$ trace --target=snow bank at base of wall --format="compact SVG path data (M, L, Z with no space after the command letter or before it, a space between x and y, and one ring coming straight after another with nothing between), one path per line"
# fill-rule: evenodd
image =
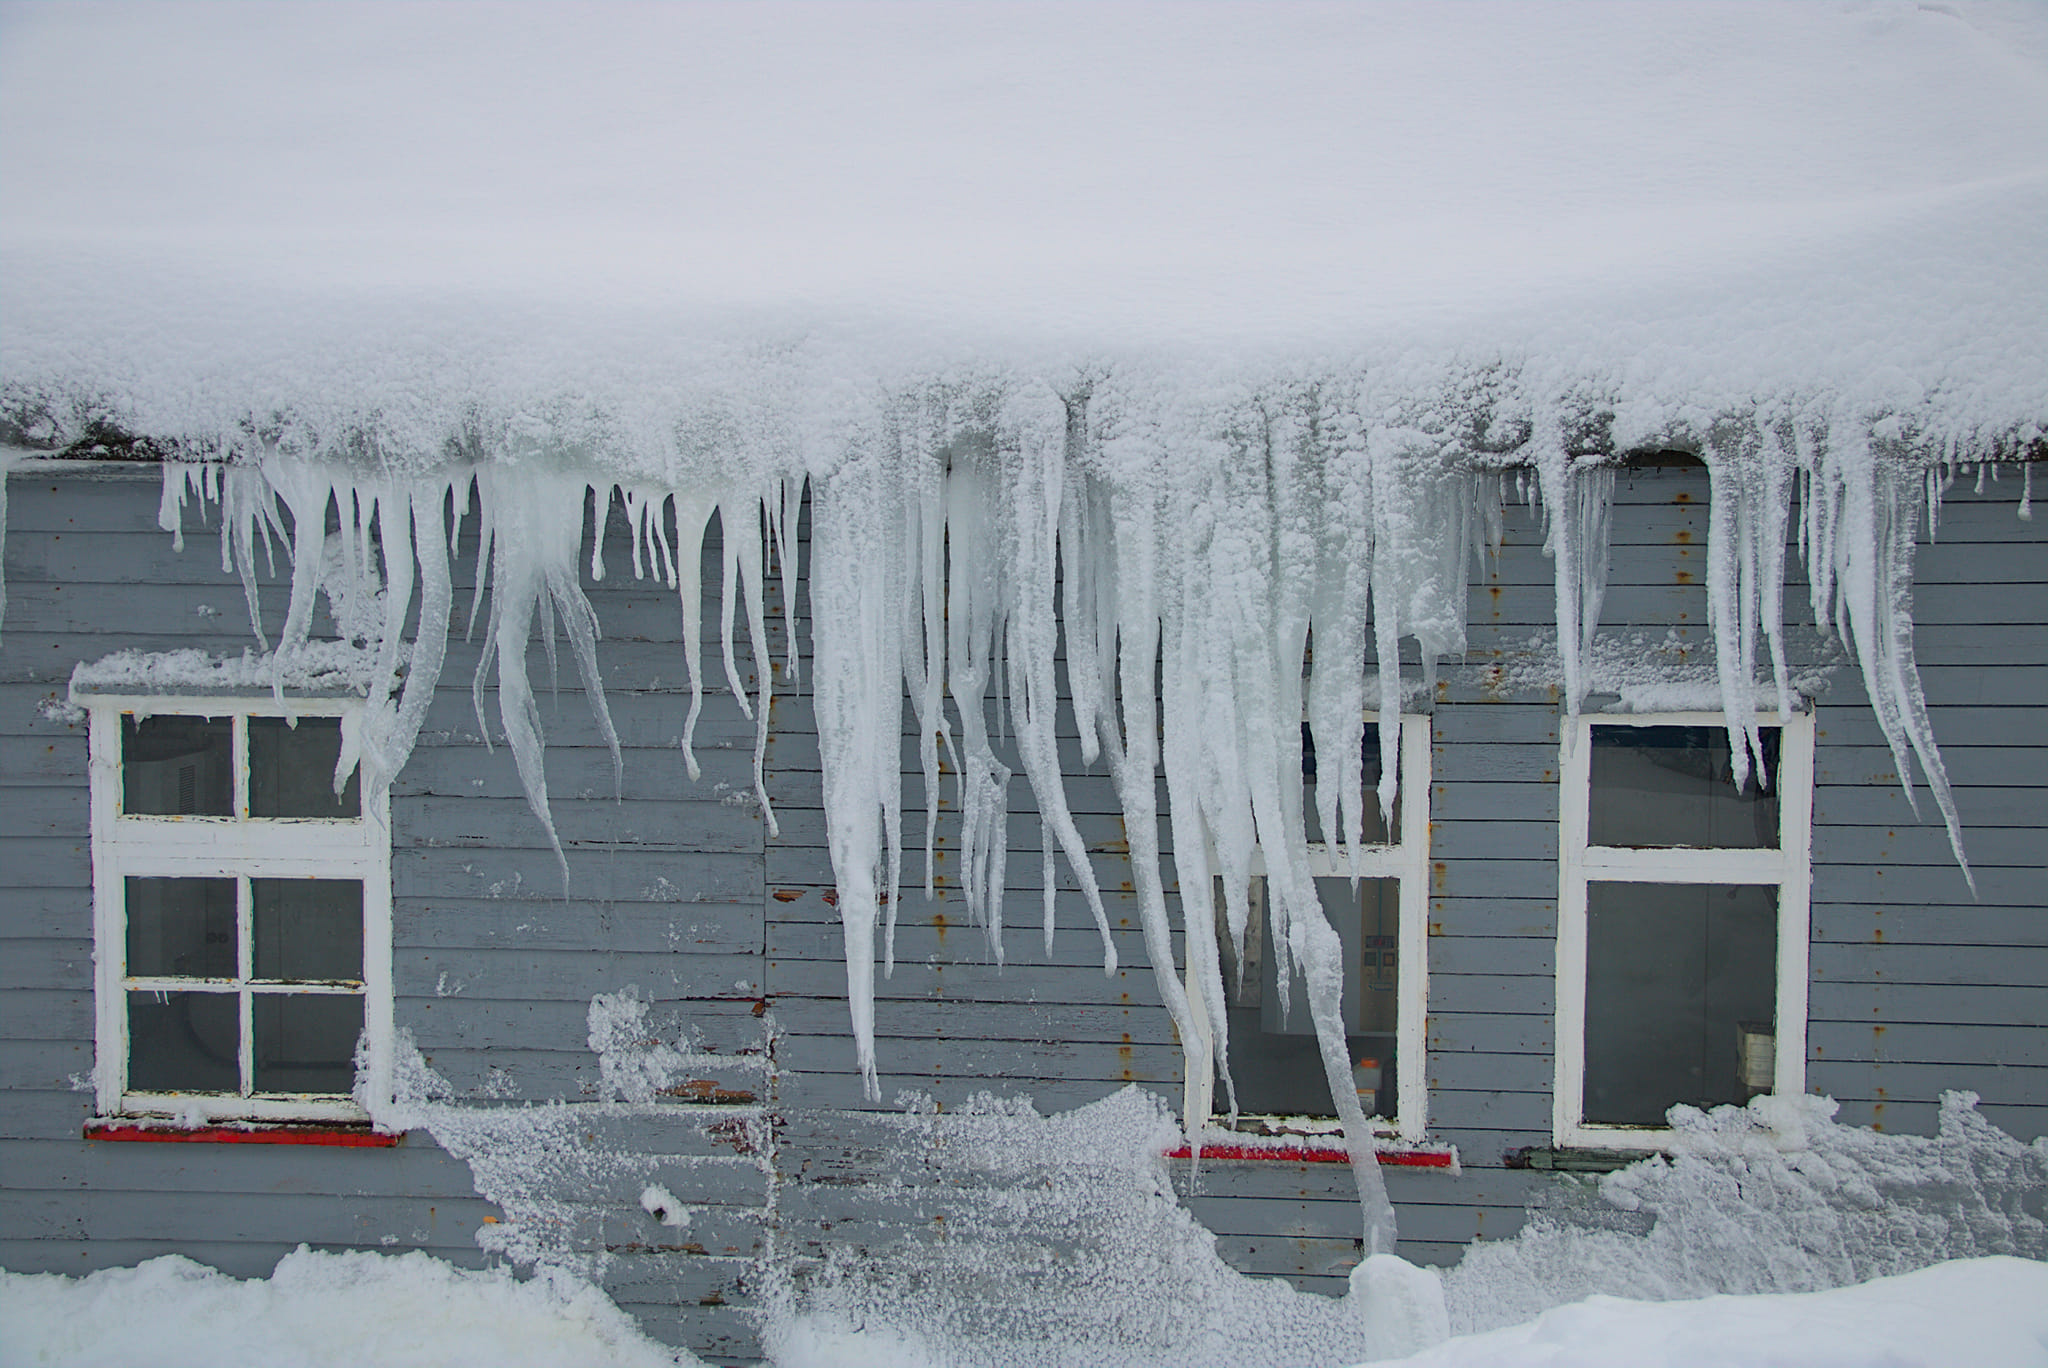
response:
M1412 1357L1386 1363L1383 1368L1696 1368L1703 1364L1740 1365L1745 1368L1946 1368L1966 1362L1976 1368L2040 1368L2048 1359L2048 1266L2025 1260L1997 1257L1954 1261L1908 1274L1825 1292L1719 1297L1649 1304L1598 1295L1548 1312L1527 1324L1450 1341Z
M423 1255L324 1254L300 1249L268 1280L237 1281L175 1255L78 1279L0 1273L0 1348L8 1364L64 1363L69 1368L152 1368L206 1362L261 1362L278 1368L448 1368L662 1368L701 1361L645 1340L596 1290L559 1277L519 1283L502 1274L464 1272ZM1527 1324L1447 1340L1409 1358L1371 1360L1388 1368L1694 1368L1704 1362L1754 1368L1946 1368L1965 1360L1976 1368L2037 1368L2048 1360L2048 1265L1993 1256L1962 1260L1834 1291L1646 1303L1598 1296L1549 1311ZM953 1361L879 1328L791 1346L776 1368L947 1368ZM1234 1360L1239 1368L1300 1362L1275 1344Z
M555 1278L526 1283L451 1268L425 1255L320 1254L302 1250L286 1258L272 1279L238 1282L175 1255L73 1281L56 1275L0 1275L0 1351L8 1364L62 1363L71 1368L157 1368L205 1362L262 1362L275 1368L448 1368L641 1368L701 1362L643 1339L592 1289ZM1389 1368L1694 1368L1706 1362L1750 1368L1946 1368L2037 1368L2048 1360L2048 1265L1998 1257L1957 1261L1840 1290L1648 1303L1598 1296L1547 1312L1525 1325L1450 1339L1409 1358L1372 1360ZM952 1362L881 1328L796 1346L775 1368L949 1368ZM1277 1345L1235 1359L1236 1368L1300 1363Z
M1748 1107L1676 1112L1673 1158L1648 1160L1598 1181L1558 1179L1562 1195L1514 1239L1476 1243L1459 1266L1439 1274L1384 1256L1363 1260L1341 1299L1298 1292L1279 1279L1243 1276L1223 1263L1211 1234L1176 1200L1158 1149L1175 1130L1157 1098L1133 1088L1071 1113L1041 1118L1025 1104L987 1100L959 1114L896 1117L890 1171L916 1177L871 1186L860 1248L838 1248L823 1269L771 1269L767 1346L787 1368L849 1363L1063 1365L1338 1363L1419 1351L1451 1332L1480 1335L1592 1297L1666 1301L1724 1294L1808 1294L1971 1256L2048 1257L2042 1197L2048 1190L2048 1141L2025 1145L1976 1116L1973 1097L1950 1095L1936 1137L1890 1136L1834 1123L1828 1098L1762 1099Z
M600 1290L557 1271L543 1271L529 1280L516 1280L508 1270L464 1271L420 1252L391 1256L362 1252L328 1253L301 1248L285 1256L268 1279L238 1280L175 1254L81 1278L0 1273L0 1364L62 1364L69 1368L141 1368L208 1363L261 1363L273 1368L446 1368L453 1364L497 1368L663 1368L702 1361L652 1343Z

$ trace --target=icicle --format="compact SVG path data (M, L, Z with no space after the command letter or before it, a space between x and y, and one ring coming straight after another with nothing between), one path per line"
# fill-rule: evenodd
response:
M1910 592L1917 496L1924 497L1924 485L1916 486L1917 472L1882 457L1853 418L1833 421L1818 475L1826 482L1820 500L1829 507L1826 546L1816 548L1808 568L1816 582L1827 572L1836 586L1841 614L1834 620L1856 653L1870 705L1889 746L1909 805L1918 813L1907 751L1915 755L1943 818L1953 853L1973 894L1976 886L1963 846L1958 813L1932 730L1914 656ZM1824 551L1826 566L1814 563Z
M764 543L766 532L761 520L766 503L764 494L754 493L726 498L719 504L725 559L725 583L723 590L725 644L724 655L729 682L742 709L757 724L753 754L754 792L770 837L779 835L779 825L766 791L765 770L774 670L767 646L765 619ZM757 699L751 709L737 677L731 641L735 589L744 604L750 650L759 679Z
M1319 426L1319 439L1325 443L1319 487L1313 495L1321 505L1311 626L1313 649L1306 703L1306 719L1316 740L1318 819L1321 829L1345 852L1354 870L1364 816L1363 749L1367 696L1365 668L1367 631L1371 616L1373 559L1376 548L1374 505L1376 490L1367 441L1353 428L1338 432L1330 414Z
M930 899L936 890L934 862L938 848L938 752L943 744L955 775L962 770L952 746L952 727L946 723L946 515L941 466L924 451L926 435L912 413L895 423L895 476L902 484L903 551L915 559L915 574L906 569L897 587L903 635L903 679L918 732L918 768L924 772L924 895ZM891 938L888 963L895 964L895 940Z
M793 685L800 677L800 662L796 621L796 601L799 570L796 548L807 480L796 474L783 478L781 489L781 511L775 525L777 559L783 607L786 639L786 666L789 680Z
M985 718L992 679L995 635L1001 612L996 570L1001 554L995 527L998 515L989 471L963 451L944 479L948 544L946 600L946 682L961 728L957 802L962 815L962 885L971 918L987 929L991 951L998 965L1002 964L1002 884L1011 770L995 757Z
M1773 781L1763 770L1763 748L1756 717L1754 666L1759 627L1768 644L1780 717L1790 717L1794 709L1782 647L1782 593L1789 496L1788 456L1774 428L1721 433L1708 449L1709 505L1708 617L1715 642L1717 678L1731 747L1733 782L1739 788L1746 785L1753 767L1763 785Z
M1020 761L1040 813L1045 887L1045 932L1049 944L1053 929L1055 842L1072 870L1102 939L1104 975L1115 975L1118 958L1095 874L1066 796L1056 739L1057 691L1054 663L1058 641L1057 598L1059 535L1068 498L1065 470L1076 454L1076 435L1064 404L1058 418L1044 410L1009 416L1021 434L1012 472L1009 539L1014 560L1005 585L1007 689Z
M344 723L343 747L335 778L342 783L358 758L363 760L365 791L370 802L386 791L413 751L445 662L453 600L446 505L463 505L469 480L443 477L386 484L375 503L386 568L387 594L384 634L365 709L359 717ZM418 622L399 698L391 700L390 691L399 661L415 568L420 590Z
M676 582L681 620L683 650L690 689L690 700L681 741L688 776L695 782L702 773L694 752L694 734L702 709L701 649L702 567L703 544L715 500L678 491L673 495L677 532Z
M1554 588L1566 712L1576 716L1584 699L1590 651L1604 597L1607 562L1608 521L1614 480L1613 467L1581 467L1570 460L1554 410L1541 414L1531 439L1531 457L1547 520L1545 553L1553 558Z
M751 555L755 562L753 576L747 582L751 605L758 605L759 555L758 527L749 527L743 535L735 501L721 500L719 504L722 558L721 593L721 657L728 686L744 717L754 721L754 713L739 675L733 643L736 606L741 587L743 560ZM758 629L754 637L758 643L760 636ZM750 517L746 521L751 524L755 521Z
M1042 911L1043 915L1043 951L1049 958L1053 951L1056 927L1056 868L1053 846L1053 836L1049 825L1040 821Z
M893 492L883 490L875 453L855 450L834 473L814 480L811 592L815 700L821 761L827 842L834 871L845 948L849 1004L857 1062L869 1101L880 1098L874 1043L874 966L879 903L900 869L900 740L902 729L902 643L892 621L894 605L888 591L887 509Z
M540 720L527 672L527 653L537 613L558 613L571 645L593 713L613 758L615 787L622 786L622 754L605 698L595 655L598 623L577 579L576 563L583 530L584 499L590 488L579 478L485 469L477 473L478 491L495 533L491 573L493 588L487 636L497 667L500 716L528 802L556 856L566 889L569 869L553 821L545 783Z
M159 499L158 526L171 533L174 552L183 553L182 517L184 503L188 493L198 491L203 506L205 499L203 479L205 467L165 460L160 466L161 490Z
M291 587L287 617L280 634L276 655L280 681L293 656L307 644L326 561L326 518L335 488L331 473L313 461L271 454L263 458L263 473L271 489L282 499L291 517ZM275 690L280 702L283 696L281 681Z
M2022 496L2017 508L2017 517L2023 521L2032 521L2031 493L2033 462L2029 461L2023 465L2023 485Z

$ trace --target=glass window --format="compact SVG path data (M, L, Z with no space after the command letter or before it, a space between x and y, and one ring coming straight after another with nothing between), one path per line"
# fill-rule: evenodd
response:
M1292 964L1285 1002L1279 990L1277 957L1271 954L1263 881L1257 882L1242 958L1234 951L1227 933L1218 929L1226 991L1230 1068L1241 1113L1328 1116L1331 1110L1328 1083L1308 1007L1307 984L1299 964ZM1349 878L1319 878L1314 883L1325 913L1344 946L1343 1009L1355 1083L1367 1116L1393 1114L1398 1047L1399 880L1362 878L1354 891Z
M127 973L134 977L233 978L239 973L235 880L220 878L154 878L130 876L125 881L127 916Z
M1421 995L1425 989L1421 955L1426 904L1429 722L1421 716L1401 719L1399 742L1404 785L1391 825L1384 821L1373 796L1381 775L1379 724L1367 723L1362 755L1365 802L1356 879L1346 850L1325 840L1315 809L1318 766L1313 734L1303 727L1305 858L1321 907L1343 946L1343 1008L1353 1084L1366 1114L1414 1139L1422 1135ZM1287 992L1282 995L1264 877L1254 877L1250 890L1251 912L1241 953L1220 923L1217 935L1225 998L1229 1068L1237 1105L1237 1128L1264 1132L1327 1131L1336 1126L1330 1086L1310 1013L1306 981L1299 964L1290 964ZM1192 1115L1227 1125L1229 1099L1220 1079L1209 1080ZM1219 909L1225 896L1219 880L1214 897Z
M1776 792L1762 787L1754 770L1743 789L1733 785L1732 749L1725 728L1678 726L1595 726L1592 731L1589 843L1617 847L1775 848L1778 844L1779 806ZM1762 731L1765 774L1774 774L1778 766L1778 731L1771 727Z
M230 816L233 812L232 719L169 715L150 716L139 720L131 713L122 715L122 810L128 815L185 815Z
M334 709L269 701L187 700L183 712L163 700L90 699L93 749L116 763L93 766L95 889L103 909L97 924L117 939L96 951L100 1003L99 1097L102 1114L195 1114L215 1118L359 1119L353 1099L360 1042L373 1072L387 1077L390 998L388 825L382 807L366 812L357 778L333 792L343 720Z
M254 818L346 818L360 815L359 775L352 771L341 794L336 795L331 778L339 760L341 745L340 718L312 718L252 717L248 719L249 769L249 815Z
M265 980L358 981L362 976L362 883L344 880L252 878L254 977Z
M1810 714L1758 723L1769 784L1733 785L1729 734L1719 718L1693 714L1622 720L1573 719L1562 765L1558 979L1558 1054L1554 1128L1559 1143L1625 1147L1657 1145L1671 1106L1738 1104L1761 1092L1803 1090L1813 720Z
M1772 1036L1776 989L1777 890L1774 886L1594 883L1588 886L1584 1119L1590 1123L1660 1127L1674 1102L1701 1107L1743 1102L1771 1086L1767 1061L1759 1078L1754 1060L1758 1037Z

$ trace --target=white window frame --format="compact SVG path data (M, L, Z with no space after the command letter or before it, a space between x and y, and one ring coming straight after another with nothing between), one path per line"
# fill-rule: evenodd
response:
M1425 1060L1428 993L1427 936L1429 909L1431 761L1431 717L1405 713L1400 716L1398 749L1400 822L1398 842L1357 846L1355 864L1341 846L1325 842L1309 843L1306 849L1309 870L1315 878L1391 879L1398 884L1396 1022L1397 1083L1394 1121L1374 1124L1374 1134L1417 1143L1426 1135L1428 1086ZM1193 1071L1184 1081L1184 1117L1189 1135L1218 1124L1214 1067ZM1320 1118L1275 1118L1270 1118L1301 1134L1336 1133L1337 1121ZM1253 877L1263 878L1266 870L1263 852L1253 853ZM1378 716L1368 713L1365 722L1376 726ZM1198 987L1189 980L1191 998Z
M128 977L125 898L127 877L236 878L241 902L249 878L316 878L361 882L363 976L360 989L310 985L271 992L358 994L364 999L366 1067L356 1081L373 1101L390 1097L394 1034L388 797L365 794L360 818L249 818L248 718L350 717L361 705L347 698L78 694L72 702L88 710L91 843L94 899L97 1111L103 1117L150 1115L216 1120L363 1122L370 1117L355 1100L331 1094L152 1093L129 1090L128 991L179 990L178 980ZM128 715L233 718L233 815L128 815L122 811L122 718ZM250 987L241 982L241 1077L250 1078ZM238 936L247 939L247 907L238 917Z
M1554 1139L1559 1146L1627 1150L1664 1148L1673 1136L1670 1129L1587 1123L1584 1118L1585 1032L1587 977L1587 889L1592 882L1774 886L1778 891L1773 1094L1804 1092L1808 1003L1814 719L1810 709L1785 719L1774 712L1758 714L1758 726L1780 731L1777 773L1771 777L1779 801L1779 841L1776 849L1672 847L1634 848L1589 846L1591 744L1593 727L1727 727L1724 714L1699 712L1612 714L1566 718L1562 730L1559 863L1561 878L1556 960Z

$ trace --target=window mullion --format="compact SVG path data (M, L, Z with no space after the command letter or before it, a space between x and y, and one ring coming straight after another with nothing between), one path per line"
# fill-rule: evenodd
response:
M249 818L249 778L248 715L238 713L233 719L231 736L232 760L233 811L236 818L246 822Z

